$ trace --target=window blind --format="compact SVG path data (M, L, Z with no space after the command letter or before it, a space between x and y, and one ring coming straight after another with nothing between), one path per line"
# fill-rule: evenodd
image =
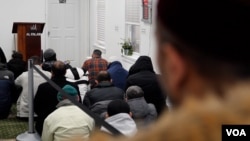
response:
M141 0L126 0L126 22L133 23L137 24L140 23L140 12Z
M105 4L105 0L97 0L97 38L98 42L104 42L105 40L105 13L106 9Z

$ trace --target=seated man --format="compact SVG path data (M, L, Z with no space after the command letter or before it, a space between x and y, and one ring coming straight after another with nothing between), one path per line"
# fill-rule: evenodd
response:
M89 73L89 79L91 88L94 88L96 85L95 81L97 76L100 71L105 71L107 70L108 62L104 59L103 59L101 55L102 55L102 52L101 51L96 49L96 50L93 51L92 58L85 61L82 67L82 69L87 70Z
M157 112L155 107L154 104L150 103L147 103L144 97L144 93L142 89L138 86L131 86L127 89L126 94L126 96L127 102L130 107L131 111L133 114L132 118L136 121L138 127L144 127L155 121L157 117Z
M48 83L50 82L46 82L39 85L39 86L34 99L34 110L37 115L36 123L35 127L38 133L41 135L43 126L44 119L51 113L56 109L56 105L58 104L57 95L58 91L52 86ZM52 75L51 80L55 83L61 88L68 84L72 86L77 89L79 95L79 93L80 93L77 85L74 84L70 82L66 81L65 75L66 71L66 67L64 63L61 61L55 61L52 66ZM81 100L78 101L81 102Z
M106 112L107 105L111 100L122 99L120 100L124 99L124 91L121 89L114 86L111 81L112 81L110 75L107 71L102 71L98 73L97 80L96 79L97 86L93 89L87 92L83 101L83 104L90 108L94 113L101 114L104 112Z
M108 104L106 117L105 121L122 133L123 135L128 136L132 136L137 132L137 128L135 123L133 119L131 118L132 114L130 111L130 107L129 106L125 101L121 100L114 100ZM109 132L106 128L102 127L101 130L109 133Z
M3 119L8 117L12 103L12 95L14 91L13 92L14 86L14 75L11 71L7 70L6 65L2 63L0 63L0 119Z
M56 54L56 53L53 49L47 48L49 49L46 49L43 55L45 61L43 62L42 67L43 70L51 72L51 68L54 62L57 61Z
M27 65L25 61L23 59L23 54L19 52L15 51L13 51L12 58L7 62L7 66L8 70L12 71L14 74L14 79L15 79L21 74L25 71L27 70Z
M116 61L109 62L108 69L107 71L110 73L112 80L112 81L114 85L115 86L124 90L125 91L126 82L128 74L128 71L125 69L123 67L120 61L114 60Z
M24 72L19 76L16 78L15 83L16 85L20 85L22 87L22 91L17 101L17 105L16 103L17 109L17 117L21 118L22 119L28 119L29 115L29 107L28 102L29 104L28 96L29 98L28 91L28 71L27 71L25 72ZM46 81L38 72L34 70L33 73L33 84L34 94L36 94L37 89L40 84L46 82ZM40 57L36 56L33 56L29 59L32 59L35 66L36 67L44 74L49 78L51 77L51 73L47 71L42 70L41 65Z
M95 126L95 123L93 119L78 107L75 105L69 100L59 92L57 95L57 98L59 102L57 106L56 105L57 109L53 112L45 119L43 127L42 138L43 141L54 141L69 140L73 137L77 137L82 140L89 137L91 133ZM76 89L73 87L69 85L64 85L63 89L68 95L74 97L78 102L79 98L78 93Z

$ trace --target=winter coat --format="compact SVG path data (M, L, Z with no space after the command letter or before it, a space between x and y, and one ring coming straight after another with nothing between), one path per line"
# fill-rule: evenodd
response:
M140 98L135 98L127 100L128 105L130 106L130 111L131 109L133 119L135 120L138 126L139 127L146 126L155 121L157 117L157 113L156 109L154 105L150 103L149 104L145 101L144 97L138 97Z
M52 66L55 61L47 61L42 64L42 69L45 71L51 72L51 70Z
M6 57L1 47L0 48L0 63L6 64L7 62Z
M115 86L124 90L125 92L126 80L128 75L128 71L123 68L121 63L119 61L115 61L111 63L108 66L108 70L107 70L111 76L112 82L114 85Z
M132 136L137 133L137 128L135 123L133 119L131 118L129 114L125 113L121 113L114 115L104 120L123 134L123 135L131 137ZM102 127L101 126L101 130L106 132L110 133L106 128Z
M9 114L12 102L12 97L14 86L14 75L11 71L7 70L6 65L1 63L0 64L0 119L7 118Z
M27 68L26 62L19 58L15 58L13 59L12 59L7 62L7 66L8 70L12 71L14 74L14 79L15 79L20 75L27 70L26 66Z
M98 115L102 118L104 119L105 117L105 115L107 111L107 108L108 104L113 100L103 100L105 101L101 101L97 102L91 106L90 107L89 109L93 112Z
M90 106L91 106L97 102L109 100L124 99L124 91L121 89L114 86L113 85L112 83L107 81L102 81L104 82L101 82L93 89L87 92L83 101L83 104L88 107L90 108Z
M154 72L153 67L151 60L148 56L140 56L133 66L132 65L129 71L129 75L126 82L126 90L129 86L136 85L140 87L141 87L144 92L144 96L147 103L151 103L155 105L158 115L159 115L163 112L166 107L166 97L162 90L158 81L158 75Z
M57 108L55 111L48 115L44 122L42 136L42 140L45 141L58 141L69 140L73 137L79 137L79 139L83 140L89 137L91 133L95 126L95 123L93 119L78 107L72 103L67 99L64 100L58 103Z
M16 103L17 109L17 117L26 118L30 117L29 116L29 107L28 103L29 103L28 87L28 71L24 72L23 72L20 76L16 78L15 83L17 85L23 86L22 87L22 91L17 101L17 105ZM34 97L36 93L39 85L47 81L35 70L33 72L33 82ZM41 66L37 65L34 65L44 74L49 78L51 77L51 73L46 71L42 70Z
M45 118L56 109L56 106L58 103L57 95L58 91L47 82L39 85L37 92L34 99L34 110L37 115L36 123L35 127L38 133L41 135L42 131L43 123ZM58 86L62 88L63 87L67 84L71 85L72 86L77 89L80 98L80 96L78 86L70 82L66 81L66 77L60 78L51 77L53 78L51 80L57 84ZM79 102L81 102L80 100Z

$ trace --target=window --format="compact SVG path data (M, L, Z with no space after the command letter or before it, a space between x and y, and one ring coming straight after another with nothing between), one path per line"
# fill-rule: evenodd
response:
M140 50L140 16L141 0L126 0L126 14L125 18L126 30L126 39L130 39L133 45L133 48L134 52L139 52Z
M97 14L96 12L97 16L96 15L97 21L96 19L97 23L97 42L98 46L103 47L105 46L105 13L106 9L105 4L105 0L97 0Z

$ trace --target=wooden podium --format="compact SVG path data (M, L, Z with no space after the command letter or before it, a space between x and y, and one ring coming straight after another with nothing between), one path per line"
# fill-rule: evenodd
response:
M30 57L35 55L41 57L42 54L41 49L41 34L43 31L43 30L45 23L30 23L18 22L14 22L13 24L12 33L17 33L17 51L23 54L23 60L27 62L27 61Z

